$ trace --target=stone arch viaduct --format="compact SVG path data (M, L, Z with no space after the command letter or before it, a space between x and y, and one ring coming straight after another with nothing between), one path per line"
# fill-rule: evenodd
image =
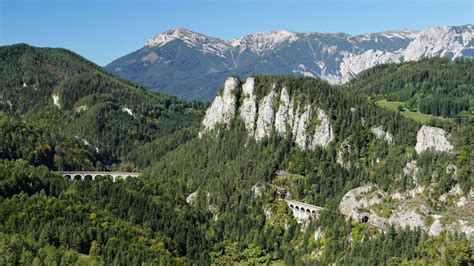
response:
M306 221L311 217L317 215L319 211L324 210L324 208L322 207L317 206L308 204L301 202L292 200L284 199L284 200L290 208L292 211L295 218L299 221Z
M119 179L125 179L128 177L136 177L140 175L140 173L128 172L114 172L94 171L59 171L57 173L65 177L67 177L71 179L78 179L82 180L89 179L94 180L98 177L109 176L111 176L113 181L114 182Z

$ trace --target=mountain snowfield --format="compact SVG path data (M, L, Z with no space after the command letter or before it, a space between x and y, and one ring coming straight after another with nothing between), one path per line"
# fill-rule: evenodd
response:
M212 100L220 84L230 75L246 76L252 73L301 75L322 78L333 84L340 84L346 82L360 72L379 64L412 61L427 57L439 56L453 58L474 56L474 24L460 26L436 26L419 31L407 30L399 30L359 35L350 35L343 33L300 33L284 30L255 33L231 40L224 40L188 30L183 28L172 29L149 38L144 47L109 64L106 68L112 73L188 99Z

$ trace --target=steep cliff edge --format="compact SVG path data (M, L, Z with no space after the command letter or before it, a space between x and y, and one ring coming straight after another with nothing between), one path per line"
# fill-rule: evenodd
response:
M328 114L330 110L325 110L308 100L299 100L302 96L290 88L273 83L269 84L258 84L261 86L271 86L264 94L263 90L255 91L256 82L254 77L248 77L243 85L235 77L231 77L226 80L225 85L222 91L215 99L206 112L199 135L200 137L207 132L224 127L227 129L233 118L238 116L243 121L249 136L258 141L270 136L274 132L284 137L289 137L290 133L292 139L297 146L303 150L316 148L316 146L325 147L334 139L333 131Z

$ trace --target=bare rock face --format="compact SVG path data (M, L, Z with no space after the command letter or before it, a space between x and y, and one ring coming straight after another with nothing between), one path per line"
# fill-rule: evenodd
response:
M389 224L394 224L402 228L406 228L407 227L411 229L421 228L424 229L425 225L425 218L428 213L427 209L417 205L416 208L412 208L412 206L408 207L409 206L401 206L396 210L393 213L389 219Z
M371 185L367 185L358 187L347 192L343 197L340 203L339 208L340 212L345 216L349 216L356 220L360 219L360 212L358 209L366 208L375 204L380 203L383 193ZM372 189L374 192L370 193Z
M369 223L370 225L385 231L389 225L395 225L396 227L413 229L420 228L431 235L438 235L441 231L446 230L456 233L464 233L470 239L474 239L474 227L472 222L463 219L453 220L447 225L443 221L446 216L431 213L432 211L429 206L421 198L414 199L412 198L425 190L421 186L411 191L402 193L388 194L380 190L375 185L366 185L358 187L347 192L342 199L339 206L340 213L356 221ZM379 203L389 202L388 198L397 199L397 203L391 201L390 212L380 212L381 205ZM469 194L464 200L467 205L462 208L468 208L471 203ZM453 193L457 193L454 188ZM428 223L431 219L432 223Z
M277 112L275 118L275 126L276 132L283 136L286 134L288 125L292 125L294 116L293 112L294 104L294 98L290 103L290 97L288 91L286 87L284 87L281 92L280 99L280 104Z
M408 161L403 169L404 176L411 177L414 183L417 184L418 184L418 180L417 175L419 170L416 163L416 160L412 160L414 161L409 162Z
M52 97L54 105L55 105L59 108L61 108L60 100L59 95L60 94L53 94Z
M432 215L432 217L434 220L430 227L428 233L431 235L435 235L433 236L439 235L439 233L443 230L443 226L440 220L443 217L440 215Z
M307 139L307 133L308 123L310 118L310 114L311 110L309 105L304 106L304 112L300 115L295 117L293 128L293 132L294 140L298 147L302 149L306 149ZM297 110L297 115L299 112L299 110Z
M384 131L381 126L377 126L379 127L372 127L371 130L374 135L379 139L383 139L389 144L391 144L393 140L393 136L387 131L387 132Z
M415 147L416 153L421 153L427 150L431 149L435 151L442 152L449 152L454 148L451 144L447 139L445 130L440 128L427 126L422 126L422 128L418 131L417 136L417 142Z
M202 129L199 134L200 137L203 133L214 129L216 125L220 124L228 126L235 115L236 109L236 100L235 91L239 83L238 79L231 77L226 80L224 89L222 95L217 96L212 104L206 112L205 118L202 123Z
M337 157L336 159L338 164L347 169L350 168L351 164L351 163L347 158L350 153L351 147L348 140L347 139L343 141L337 153Z
M186 203L191 204L193 204L197 198L198 194L198 191L196 191L192 193L186 197Z
M273 126L274 120L274 111L272 106L275 95L276 95L275 90L275 86L273 86L272 91L262 99L259 105L259 110L256 129L255 134L255 139L258 141L270 135Z
M290 90L286 87L279 89L274 83L271 91L260 100L257 105L257 95L254 91L255 83L255 79L250 76L242 86L242 94L238 96L238 92L239 81L235 78L229 78L225 83L225 87L221 95L216 96L215 100L208 109L202 124L202 128L199 133L199 137L220 125L228 127L238 111L240 119L243 121L248 135L258 141L270 136L273 131L283 137L287 137L291 131L293 136L293 140L300 149L313 149L317 146L326 147L334 138L333 130L331 126L329 117L325 111L308 103L296 103L294 98L298 99L295 95L291 95ZM240 106L238 108L237 97L239 97Z
M255 121L257 109L256 102L256 97L254 94L254 84L255 80L250 76L242 86L243 92L243 101L240 107L240 116L243 121L247 131L250 136L254 136L255 126Z
M332 141L334 136L333 135L332 129L330 125L329 120L326 114L323 110L318 108L317 112L317 116L320 123L315 129L314 133L308 147L310 148L308 149L313 149L317 146L325 147Z

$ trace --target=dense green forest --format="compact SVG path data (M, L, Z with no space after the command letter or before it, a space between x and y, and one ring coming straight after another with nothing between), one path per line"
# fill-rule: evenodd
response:
M474 131L469 124L458 124L449 120L433 120L428 124L444 128L450 133L455 152L449 155L430 153L418 155L414 152L416 133L421 125L395 112L379 108L364 97L356 97L321 80L300 77L256 76L255 93L260 100L275 84L288 87L292 95L297 95L300 103L311 103L328 111L335 138L328 147L307 151L300 150L291 140L274 134L258 142L249 137L240 119L234 119L228 130L217 129L198 139L197 135L205 104L180 100L110 76L93 64L70 52L59 49L39 49L24 45L0 47L2 84L0 88L3 112L0 117L1 149L0 170L0 264L152 265L227 265L231 264L346 265L454 264L467 265L474 261L474 244L463 235L445 232L435 237L424 232L392 227L386 233L343 216L336 209L342 196L351 189L368 182L376 184L386 191L395 191L413 186L401 173L404 165L414 159L418 160L423 184L436 187L432 196L437 197L458 183L467 194L473 185ZM69 180L52 172L58 169L112 169L139 170L142 176L114 182L108 177L91 180ZM277 186L285 186L297 200L325 207L325 211L305 226L298 224L284 201L279 200ZM380 125L393 134L392 145L376 138L370 131L370 127ZM346 167L337 162L337 154L343 145L350 145L351 149L344 158L352 164ZM443 170L451 163L459 168L456 181ZM275 173L283 169L298 177L293 180L284 180ZM59 95L60 108L53 103L52 94ZM132 109L134 116L122 111L123 107ZM316 230L322 235L318 238L314 237ZM262 193L252 192L256 186ZM85 110L75 109L85 105Z
M457 59L453 62L447 58L436 58L436 57L413 62L409 62L398 64L386 64L380 65L362 72L354 79L344 86L348 90L354 94L358 94L362 93L374 100L386 99L390 101L403 102L406 109L432 115L453 118L456 122L470 123L474 123L474 60L469 58L461 58Z
M37 48L21 44L16 45L0 47L0 110L17 119L31 122L36 125L46 128L53 134L74 137L98 149L104 165L118 164L132 149L159 138L163 138L185 128L197 128L199 124L205 105L201 103L183 101L175 97L153 91L130 82L113 77L101 68L72 52L63 49ZM53 96L57 96L57 103L53 102Z

